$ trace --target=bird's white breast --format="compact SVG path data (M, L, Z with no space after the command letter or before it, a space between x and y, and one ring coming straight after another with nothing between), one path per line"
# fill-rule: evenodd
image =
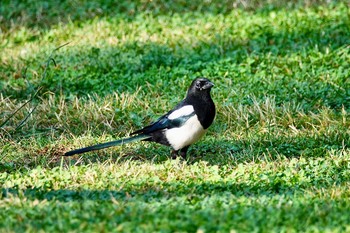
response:
M207 130L204 129L200 123L196 115L195 115L188 119L185 124L180 127L176 128L173 128L165 131L165 135L168 141L173 148L174 150L178 150L190 145L196 142L205 134Z

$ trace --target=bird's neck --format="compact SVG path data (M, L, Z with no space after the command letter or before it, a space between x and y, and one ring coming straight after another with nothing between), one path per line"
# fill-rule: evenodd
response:
M200 95L189 95L186 100L187 104L191 104L194 108L199 121L200 121L202 125L205 129L210 126L215 116L215 106L213 100L212 100L209 92L205 93L200 93Z

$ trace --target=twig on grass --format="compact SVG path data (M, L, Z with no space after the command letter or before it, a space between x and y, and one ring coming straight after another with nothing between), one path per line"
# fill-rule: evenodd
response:
M22 127L23 127L24 124L32 113L33 113L38 106L38 103L28 114L16 127L15 130L16 131Z
M42 82L46 77L47 71L50 65L51 60L54 64L54 66L58 66L57 65L56 61L52 57L55 51L56 51L65 46L69 44L71 42L68 42L64 44L59 46L52 50L46 62L46 65L42 76L38 86L35 91L34 96L33 94L29 100L28 100L13 112L4 122L0 124L0 128L4 127L9 121L10 119L14 117L14 115L18 112L25 106L34 100L34 99L43 88L44 87L40 86ZM31 114L34 112L38 105L36 105L27 115L16 127L15 130L16 131L22 127L25 123ZM27 67L25 70L25 72L26 74ZM24 77L26 77L26 76L24 73Z
M43 87L39 87L33 96L23 104L10 115L0 126L1 129L16 113L29 103L30 103L42 88Z

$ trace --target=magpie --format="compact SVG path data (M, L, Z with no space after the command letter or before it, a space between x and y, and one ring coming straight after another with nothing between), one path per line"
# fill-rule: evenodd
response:
M158 143L173 148L171 155L173 159L180 155L181 157L185 159L189 146L198 141L206 132L208 128L212 123L216 115L215 105L210 94L211 89L214 85L211 81L203 77L197 77L191 84L184 99L170 111L151 124L141 129L131 133L131 137L74 150L66 152L64 156L70 156L83 153L137 141L149 141Z

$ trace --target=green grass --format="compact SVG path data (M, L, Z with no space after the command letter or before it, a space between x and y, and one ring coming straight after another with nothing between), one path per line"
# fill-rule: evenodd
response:
M0 9L0 232L230 232L350 232L350 136L350 25L350 11L347 1L190 1L89 1L28 1L2 1ZM126 136L131 132L151 122L171 108L183 98L190 82L198 75L209 77L215 84L212 95L217 107L217 116L206 137L191 147L187 161L170 160L168 148L159 145L141 142L69 158L61 157L65 151L75 148Z

